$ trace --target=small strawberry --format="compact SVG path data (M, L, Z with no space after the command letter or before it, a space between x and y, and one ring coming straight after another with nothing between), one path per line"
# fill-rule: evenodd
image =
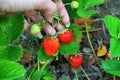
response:
M58 33L58 37L60 41L66 44L67 44L71 43L72 39L72 32L71 31L67 29L66 31L66 29L61 32L60 33L59 35Z
M49 37L45 38L45 39L43 43L44 50L46 54L46 55L51 56L55 54L59 48L60 47L60 43L58 39L50 37Z
M34 34L38 34L41 30L41 26L38 24L33 24L30 29L31 34L36 35Z
M70 56L69 62L70 60L70 65L75 69L79 67L82 63L83 61L83 57L81 56L77 56L74 55Z
M104 57L106 59L110 59L111 57L109 52L105 54Z
M77 1L72 1L71 3L71 7L75 9L77 9L79 6L79 2Z

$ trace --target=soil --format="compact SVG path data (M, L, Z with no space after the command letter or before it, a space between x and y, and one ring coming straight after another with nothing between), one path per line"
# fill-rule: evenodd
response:
M102 39L104 46L105 44L107 48L109 51L109 44L110 36L107 30L102 21L105 15L111 15L116 16L120 18L120 0L106 0L106 3L97 7L94 8L99 9L97 10L102 11L98 14L93 16L92 19L94 20L94 24L93 25L95 28L96 29L100 28L100 30L96 30L91 32L90 33L92 44L94 48L95 52L97 52L97 49L99 45L98 42L99 39ZM88 76L89 76L90 80L113 80L113 76L104 72L97 64L96 60L95 60L90 47L88 43L88 41L86 37L86 33L83 32L83 36L82 41L80 44L80 50L83 55L84 59L84 61L82 65L81 65L82 67L85 71ZM76 78L72 68L70 66L67 60L62 56L60 56L58 61L52 61L50 65L50 70L52 71L53 75L53 77L57 80L76 80ZM25 33L21 36L21 41L23 45L23 47L27 50L32 51L34 49L38 50L38 46L37 48L34 46L39 44L33 42L35 42L35 41L31 36ZM36 61L36 55L32 53L34 53L35 52L31 52L30 54L32 57L32 62L31 60L27 61L30 63L25 62L27 63L24 64L25 59L22 63L23 63L27 69L31 68L34 63L35 65ZM79 67L77 70L79 78L79 80L87 80L87 79ZM103 57L98 57L99 61L100 61L104 59ZM116 80L119 80L119 77L117 77Z

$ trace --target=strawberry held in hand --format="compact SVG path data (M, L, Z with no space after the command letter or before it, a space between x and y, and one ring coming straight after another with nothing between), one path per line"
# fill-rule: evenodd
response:
M30 31L33 35L38 34L41 30L41 26L38 24L33 24L30 29Z
M67 44L71 43L72 39L72 32L70 30L66 29L61 32L60 33L58 36L59 40L64 43Z
M60 47L60 43L58 39L56 38L49 37L45 38L45 39L43 43L44 50L46 54L46 55L51 56L55 54L59 48Z
M72 55L71 57L70 55L70 58L69 62L70 60L70 65L75 69L79 67L82 63L83 61L83 57L81 56Z

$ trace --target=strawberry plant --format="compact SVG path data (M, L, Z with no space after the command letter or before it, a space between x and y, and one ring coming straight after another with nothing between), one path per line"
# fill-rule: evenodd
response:
M93 16L95 14L99 13L99 11L98 10L90 9L93 7L104 3L106 1L102 0L77 0L79 3L80 4L78 8L74 10L70 9L70 7L68 4L67 8L69 8L68 11L70 16L72 20L80 18L83 18L84 20L85 27L86 29L86 33L88 40L89 43L94 56L100 68L100 64L97 58L96 54L92 45L91 38L90 40L89 28L90 26L87 21L88 19L89 18ZM80 28L78 29L75 24L72 24L71 28L70 28L73 32L74 33L76 34L77 37L78 31L80 35ZM70 3L72 2L70 1L65 1ZM77 29L78 30L75 29L76 27Z
M83 56L84 58L84 52L82 56L80 49L80 43L82 39L83 35L82 32L82 28L85 28L85 30L88 41L96 62L97 62L98 66L105 70L107 72L115 75L120 76L120 65L119 57L120 55L120 48L119 50L120 45L119 41L120 37L120 28L119 30L120 21L118 18L111 16L107 16L103 19L106 26L111 36L110 47L110 52L109 50L110 58L110 59L103 60L101 66L98 59L96 55L100 56L104 56L100 54L103 52L103 51L99 50L99 54L96 54L91 41L89 31L91 28L92 23L93 25L92 17L95 13L96 14L100 13L100 11L94 9L94 7L104 3L106 1L104 0L63 0L64 4L69 14L71 23L70 27L66 27L63 24L64 28L64 29L56 33L56 35L52 36L46 33L43 33L43 38L41 39L35 38L37 37L31 37L35 39L36 46L35 44L36 49L28 50L26 50L28 49L21 44L23 43L18 40L20 40L20 36L24 35L25 32L23 31L24 27L24 17L22 14L18 13L8 16L0 16L0 71L0 80L55 80L51 71L49 71L49 66L51 62L55 60L59 60L61 58L58 56L63 56L68 62L71 67L74 71L76 78L76 80L79 80L79 78L76 70L80 68L88 80L90 80L90 79L83 68L82 69L82 65L84 61ZM27 52L36 56L35 58L36 62L34 63L32 67L25 69L24 67L25 65L18 64L24 52ZM30 29L30 34L31 32L32 36L38 34L39 32L43 32L40 25L45 24L48 22L44 19L39 23L37 23L31 22L35 24L33 24ZM58 13L56 13L53 18L53 21L49 24L54 28L55 28L55 24L53 24L57 21L62 24L62 17L59 17ZM100 47L99 49L104 49L104 54L108 51L107 50L105 46L102 46L103 48ZM69 57L68 59L65 57Z
M120 19L117 18L109 15L107 16L105 16L104 21L105 24L111 36L110 43L110 49L109 54L111 59L103 61L102 62L102 67L105 71L114 75L120 76L120 73L119 75L120 71L120 63L119 59L116 58L119 58L120 54L120 45L119 36L120 26L119 28L120 23Z
M19 37L22 34L24 25L24 19L23 15L19 14L14 14L10 16L0 16L0 21L1 19L0 24L0 71L1 69L0 74L1 74L0 77L1 80L12 80L16 78L18 78L24 76L25 72L25 70L23 66L15 62L19 61L22 55L23 51L23 49L20 44L18 45L14 43Z
M62 55L65 56L71 54L69 55L73 55L76 54L79 50L79 44L72 40L72 33L69 29L65 29L68 30L62 34L59 34L61 39L59 40L57 35L56 39L55 36L50 36L47 34L44 35L44 38L41 43L38 43L38 40L36 40L36 44L37 43L42 45L38 45L39 49L31 51L29 51L25 49L24 48L19 41L19 37L23 34L24 24L24 19L23 15L17 13L9 16L0 16L0 21L1 19L0 26L0 60L0 64L1 74L3 73L0 77L1 80L14 80L12 79L19 80L17 79L29 80L33 79L34 80L42 79L49 80L53 80L51 72L50 71L49 72L47 67L52 60L56 58L57 59L58 59L58 55ZM34 64L34 66L27 70L21 65L17 63L20 61L20 60L24 51L30 52L34 52L37 57L37 63ZM35 23L36 24L32 25L30 30L32 34L36 34L40 32L40 27L39 25ZM65 42L65 44L63 40L63 43L62 41L64 37ZM59 16L55 18L58 19L59 19ZM8 72L7 74L4 73ZM53 26L55 25L53 24L52 24ZM40 64L43 63L45 64ZM10 69L7 69L8 68ZM20 71L17 71L18 70ZM26 74L28 75L25 75Z

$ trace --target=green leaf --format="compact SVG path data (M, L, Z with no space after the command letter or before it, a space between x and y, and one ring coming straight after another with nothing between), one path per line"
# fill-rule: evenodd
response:
M90 17L94 14L99 13L99 11L95 10L84 10L81 8L79 8L77 12L78 16L82 17L83 18L89 18Z
M67 7L67 10L71 20L74 20L75 18L78 19L80 18L77 13L77 10L71 9L71 7Z
M0 18L0 26L6 26L10 25L8 17L9 16L5 16L1 15Z
M9 44L9 40L7 38L6 34L4 32L4 27L0 26L0 46L5 46Z
M82 37L82 32L78 29L74 28L73 31L78 39L81 39Z
M53 78L48 76L44 76L43 79L46 80L56 80Z
M118 35L120 31L120 20L118 18L111 16L105 16L104 21L104 22L106 26L109 31L110 35L115 38L118 39Z
M26 78L27 77L23 76L15 79L13 80L26 80Z
M119 39L111 38L110 45L110 53L112 57L119 57L120 55L120 40Z
M104 0L86 0L85 7L86 8L93 7L104 3L106 1Z
M8 60L12 61L16 61L20 60L21 57L23 52L22 48L19 46L9 46L7 47L0 47L0 59Z
M22 76L24 76L25 71L24 67L16 63L5 60L1 60L0 63L0 80L12 80L18 78Z
M13 14L13 15L9 17L9 20L11 24L10 26L6 26L6 32L8 37L10 41L11 42L19 37L23 31L24 27L24 19L23 15L19 14Z
M120 61L116 60L104 60L106 61L102 61L101 67L108 73L116 75L116 76L120 76Z
M43 48L40 48L39 52L38 50L38 60L41 61L45 62L48 61L52 60L54 58L51 56L47 56L45 53Z
M75 24L71 24L71 26L69 28L76 36L78 39L82 38L82 32L80 31L81 27L79 25Z
M59 50L62 55L75 54L76 54L79 49L79 44L78 44L74 41L73 40L70 44L66 44L62 43L59 45L61 45Z
M42 76L44 76L45 75L47 71L46 70L42 70L38 71L36 70L33 74L32 79L35 80L40 80Z

